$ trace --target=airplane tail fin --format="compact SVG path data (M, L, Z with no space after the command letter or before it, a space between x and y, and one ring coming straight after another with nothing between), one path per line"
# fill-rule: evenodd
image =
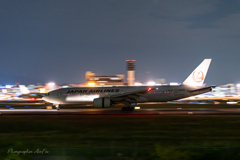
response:
M211 59L204 59L200 65L188 76L182 84L184 85L195 86L202 86L205 78L207 74L208 69L211 62Z
M29 94L30 92L26 86L24 85L19 85L20 90L21 94Z

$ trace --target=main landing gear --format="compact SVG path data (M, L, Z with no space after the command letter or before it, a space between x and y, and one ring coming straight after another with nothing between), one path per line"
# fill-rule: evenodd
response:
M134 109L134 107L131 107L129 102L128 101L124 101L123 104L128 107L122 107L122 111L133 111Z
M122 107L122 111L133 111L134 109L134 107L126 106L128 107Z
M60 110L59 103L57 106L56 104L56 109L59 110Z

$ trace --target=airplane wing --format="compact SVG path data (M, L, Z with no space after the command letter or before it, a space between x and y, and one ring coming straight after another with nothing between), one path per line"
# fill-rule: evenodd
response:
M142 96L148 92L154 90L154 88L150 87L147 88L143 90L140 90L132 92L128 92L121 94L116 95L112 95L110 98L112 99L110 100L116 101L120 101L124 100L129 101L134 101L138 98Z

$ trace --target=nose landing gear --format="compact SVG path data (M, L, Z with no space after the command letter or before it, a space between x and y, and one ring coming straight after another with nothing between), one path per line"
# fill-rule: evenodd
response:
M59 104L55 106L57 110L60 110Z
M122 111L134 111L134 107L131 107L130 102L126 101L123 102L123 104L127 107L122 107Z

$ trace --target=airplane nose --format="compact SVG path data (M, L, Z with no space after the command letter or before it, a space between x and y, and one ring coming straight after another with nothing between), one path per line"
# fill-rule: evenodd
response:
M42 98L44 101L48 101L48 97L44 96L46 97L42 97Z

